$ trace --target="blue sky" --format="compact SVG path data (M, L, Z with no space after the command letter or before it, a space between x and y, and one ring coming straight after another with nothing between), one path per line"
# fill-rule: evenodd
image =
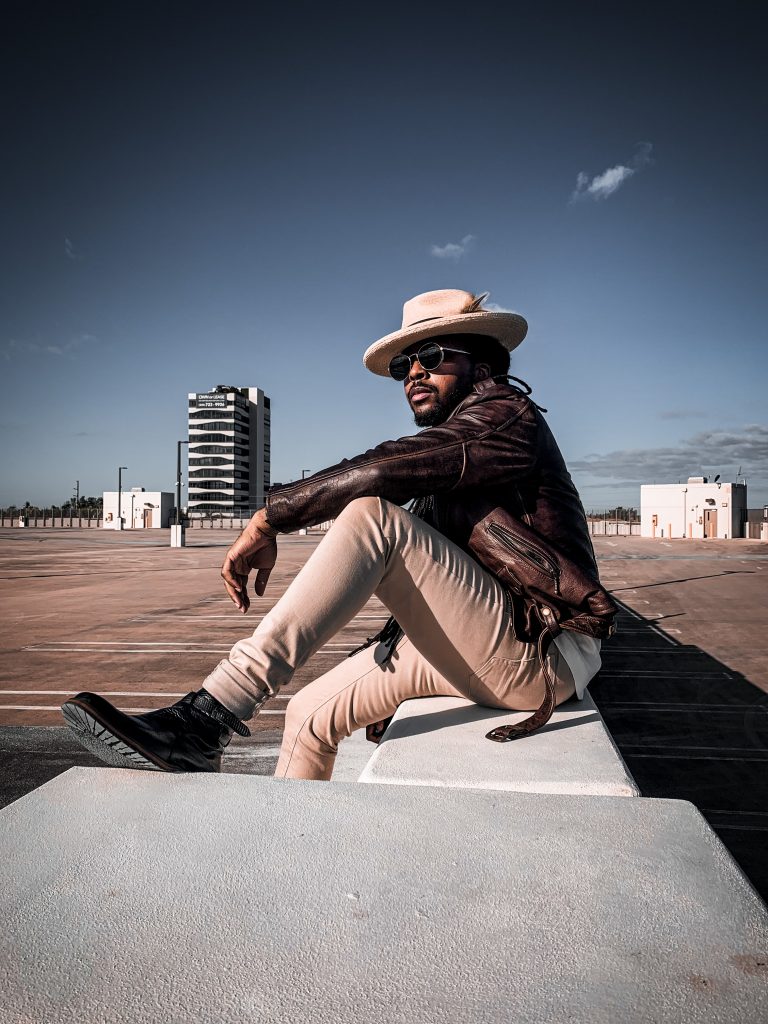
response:
M758 4L618 7L593 4L389 6L365 15L359 6L299 4L266 13L246 4L12 4L2 59L5 153L0 171L3 231L0 318L2 384L0 504L67 500L77 479L85 495L115 488L119 464L128 486L173 489L176 440L185 436L186 394L222 383L262 387L273 401L273 480L287 481L414 429L398 385L364 371L360 356L370 342L399 326L403 300L421 291L448 286L491 292L490 301L527 316L530 334L513 358L513 372L529 381L552 426L588 509L638 503L640 482L670 482L700 473L746 474L752 507L768 502L765 312L766 246L764 17Z

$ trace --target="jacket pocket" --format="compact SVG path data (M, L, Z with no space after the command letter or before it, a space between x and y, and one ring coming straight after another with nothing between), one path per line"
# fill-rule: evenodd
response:
M551 582L554 588L555 594L560 595L560 572L557 563L545 550L526 538L524 539L517 537L498 523L490 522L486 528L488 533L499 542L510 553L513 568L507 567L507 571L514 577L514 564L516 560L522 562L528 569L543 575Z

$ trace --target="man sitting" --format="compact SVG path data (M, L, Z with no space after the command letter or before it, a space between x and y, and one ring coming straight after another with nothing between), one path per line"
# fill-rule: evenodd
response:
M276 777L330 780L339 742L355 730L388 719L403 700L430 695L463 696L478 704L517 711L552 706L582 692L600 666L600 640L580 633L561 632L541 659L515 614L514 569L526 560L557 583L551 551L560 553L599 589L598 575L583 508L556 443L528 388L509 383L509 352L524 340L528 324L519 314L482 309L484 298L457 289L423 293L405 303L402 327L368 347L363 362L370 371L401 382L420 433L382 444L300 481L274 490L227 553L221 576L237 609L248 611L247 577L255 570L255 592L262 596L277 555L276 535L335 518L332 528L252 636L237 643L198 689L171 707L138 716L125 715L96 694L82 693L63 704L63 712L82 744L109 764L169 771L216 771L233 731L248 736L247 719L376 595L397 620L373 643L302 689L289 703ZM542 541L523 546L492 517L495 509L523 525ZM400 506L417 498L412 512Z

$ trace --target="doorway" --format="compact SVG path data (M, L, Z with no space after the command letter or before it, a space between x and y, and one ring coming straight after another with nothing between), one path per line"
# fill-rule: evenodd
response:
M706 509L704 512L704 538L717 538L717 509Z
M145 528L152 528L152 509L145 509L143 515L143 524Z

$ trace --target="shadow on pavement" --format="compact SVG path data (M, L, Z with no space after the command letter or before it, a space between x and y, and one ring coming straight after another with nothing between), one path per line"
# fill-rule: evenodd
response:
M16 727L0 726L0 809L73 767L106 768L105 764L93 756L78 743L68 728L55 726L28 726ZM222 770L226 773L264 775L271 776L276 766L281 733L275 730L250 739L234 738L223 760Z
M764 856L768 834L768 695L744 677L694 645L682 645L634 612L621 605L617 636L603 646L603 668L589 688L612 736L644 796L687 799L700 810L764 899L768 900L768 859Z

